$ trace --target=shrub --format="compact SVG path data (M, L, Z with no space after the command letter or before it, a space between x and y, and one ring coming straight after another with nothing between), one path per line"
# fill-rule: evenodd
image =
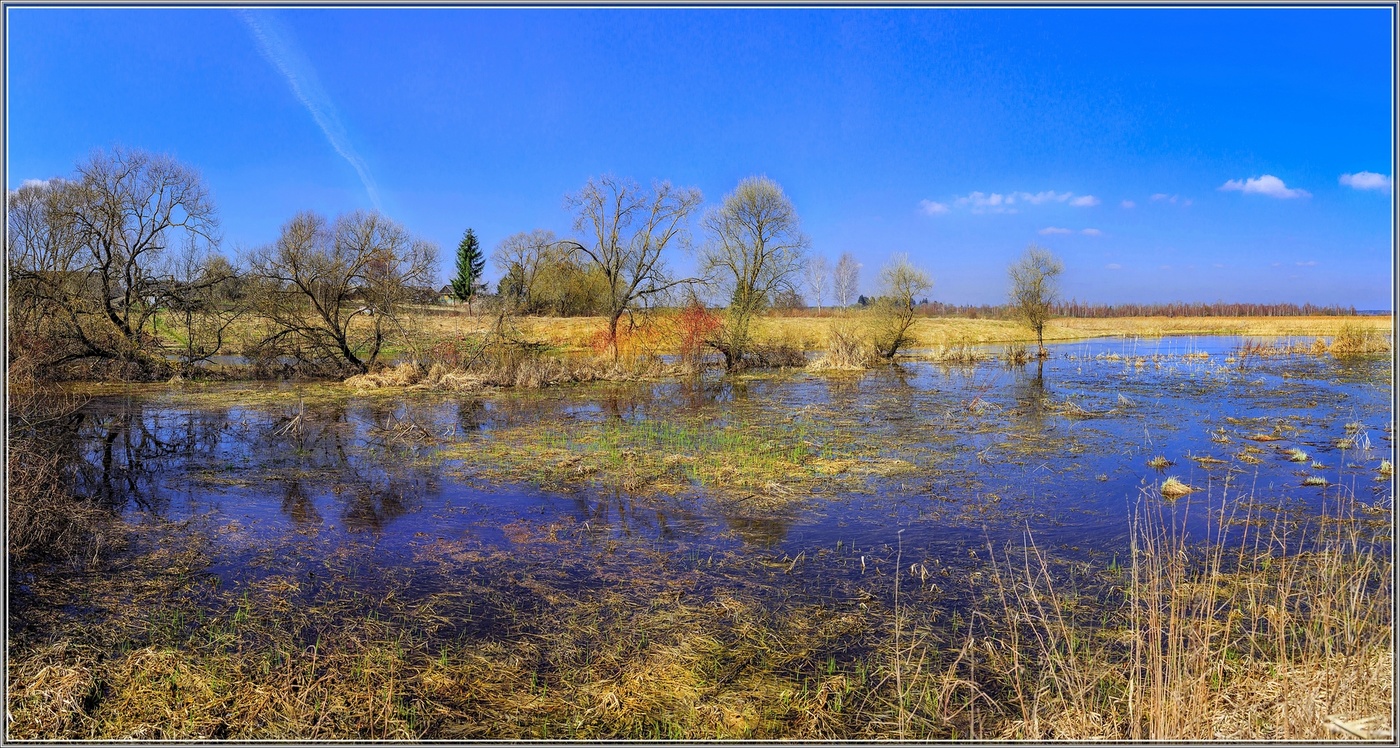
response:
M866 368L878 357L871 342L862 335L861 330L854 322L844 319L835 319L828 325L826 335L826 349L824 354L808 367L816 371L827 370L859 371Z
M16 564L32 560L72 562L90 558L101 551L104 541L103 527L114 519L110 513L72 495L64 469L76 423L74 416L85 402L77 398L43 393L12 379L8 396L9 432L7 460L8 476L7 492L8 558L12 571Z
M710 310L697 299L692 299L681 310L676 319L676 330L678 337L678 352L683 366L692 370L699 370L703 365L703 352L706 339L713 335L722 325L722 320L719 314Z
M1343 326L1341 330L1325 348L1328 353L1337 358L1377 353L1385 353L1391 351L1390 339L1376 331L1363 329L1349 324Z
M1008 366L1017 365L1025 365L1031 358L1028 347L1024 344L1020 343L1014 343L1006 346L1003 350L1002 359Z

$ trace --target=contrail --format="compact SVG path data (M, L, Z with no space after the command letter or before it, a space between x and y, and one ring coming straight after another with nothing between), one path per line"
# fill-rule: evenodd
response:
M262 54L283 74L294 93L311 114L333 148L356 170L376 210L382 210L377 187L367 165L354 149L332 101L321 85L314 68L297 46L289 31L273 15L241 10L237 11L258 43Z

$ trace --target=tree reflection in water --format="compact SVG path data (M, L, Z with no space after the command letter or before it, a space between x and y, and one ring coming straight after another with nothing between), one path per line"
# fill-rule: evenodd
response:
M91 407L73 425L67 443L73 446L68 470L75 494L120 513L135 512L171 519L174 499L182 496L192 503L201 489L227 482L235 473L249 471L281 492L280 509L299 531L322 525L326 507L317 500L332 499L347 530L381 532L386 524L410 511L438 483L433 463L414 459L429 453L435 434L450 433L452 427L443 408L375 404L354 406L342 402L256 411L234 408L175 409L158 403L124 401ZM403 430L411 439L377 427L387 419L391 423L412 422L417 430Z

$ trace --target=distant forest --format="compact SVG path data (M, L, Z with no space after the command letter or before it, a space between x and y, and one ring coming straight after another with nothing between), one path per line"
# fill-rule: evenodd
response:
M1352 306L1281 303L1272 304L1215 302L1211 303L1198 303L1177 302L1162 304L1095 304L1071 300L1053 303L1054 316L1076 318L1152 317L1258 317L1281 316L1356 316L1359 312ZM958 305L926 301L917 307L918 313L933 317L958 317L1000 319L1011 319L1015 312L1007 305Z

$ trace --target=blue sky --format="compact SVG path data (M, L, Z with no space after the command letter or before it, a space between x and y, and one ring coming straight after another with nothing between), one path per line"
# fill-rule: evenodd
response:
M7 186L67 174L94 149L122 145L169 153L202 171L220 211L226 253L269 243L295 212L378 208L442 247L444 282L457 239L471 225L489 249L508 234L535 228L571 232L562 197L602 172L698 187L713 205L743 177L762 173L780 182L793 201L816 251L832 259L849 250L863 263L862 291L873 292L878 268L894 252L906 252L934 276L933 298L956 303L997 303L1006 297L1005 266L1034 241L1065 259L1064 296L1090 301L1295 301L1390 309L1392 266L1392 17L1390 9L725 9L90 9L8 8Z

